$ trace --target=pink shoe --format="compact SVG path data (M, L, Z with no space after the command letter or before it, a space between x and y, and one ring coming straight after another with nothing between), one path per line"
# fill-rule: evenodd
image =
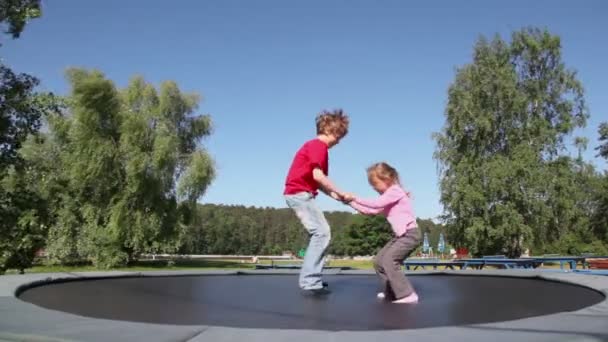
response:
M417 303L419 299L418 295L414 292L408 296L402 298L394 301L391 303L396 303L400 304L404 303L407 304L413 303Z

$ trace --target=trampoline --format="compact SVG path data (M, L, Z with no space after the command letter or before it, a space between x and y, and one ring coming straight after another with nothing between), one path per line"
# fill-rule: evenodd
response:
M332 292L327 295L304 294L297 288L297 273L275 274L264 274L260 272L251 274L233 274L77 279L31 286L18 292L19 299L41 307L88 317L123 321L178 325L199 325L237 328L276 329L301 329L323 331L351 331L411 329L452 326L498 322L579 310L603 301L604 295L595 290L577 285L531 277L478 276L447 274L409 275L422 300L414 305L395 304L375 298L380 286L377 277L371 274L337 274L324 276Z

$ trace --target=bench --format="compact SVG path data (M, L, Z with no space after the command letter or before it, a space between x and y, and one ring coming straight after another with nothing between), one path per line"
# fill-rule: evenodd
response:
M603 259L591 258L586 260L589 269L608 269L608 259Z
M464 262L462 269L466 269L470 266L478 269L482 269L486 266L500 266L506 269L528 269L535 268L539 266L539 262L533 259L521 259L498 258L494 259L486 258L472 258L470 259L461 259L460 261Z
M441 266L445 269L454 269L454 267L458 267L462 269L465 263L461 261L452 261L430 260L405 260L404 265L406 270L415 270L419 268L424 270L428 267L432 267L433 270L437 270L437 268Z
M535 260L540 263L560 263L560 269L565 269L565 265L569 265L570 269L572 270L576 269L578 263L580 262L585 269L585 257L575 256L551 256L545 255L541 257L531 257L521 258L524 259Z

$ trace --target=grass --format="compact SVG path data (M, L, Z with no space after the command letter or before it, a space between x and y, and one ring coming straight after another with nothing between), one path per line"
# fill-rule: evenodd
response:
M333 259L328 262L325 266L334 267L349 267L359 269L372 269L372 260L359 260L337 259ZM280 265L301 264L301 260L279 260L272 262L275 265ZM271 264L271 260L262 260L258 263L263 264Z
M124 271L135 272L139 271L180 270L211 270L224 269L228 270L233 269L255 269L255 264L251 263L232 260L221 260L185 259L177 259L170 262L169 260L142 260L128 266L109 269L109 271ZM62 266L60 265L43 265L41 264L25 270L26 273L59 273L99 271L101 270L91 265ZM372 265L371 261L344 260L332 260L326 265L333 267L348 267L360 269L371 269ZM273 261L274 265L298 264L302 261L285 260ZM260 260L258 264L271 264L271 260ZM18 274L18 270L8 270L6 274Z
M130 271L128 272L145 271L174 270L205 270L228 269L254 269L256 265L249 263L243 263L231 260L196 260L178 259L170 263L169 260L145 260L136 262L128 266L109 269L106 271ZM100 269L90 265L65 266L57 265L37 265L24 271L27 273L86 272L91 271L105 271L104 269ZM18 270L9 270L6 274L17 274Z
M227 270L236 269L255 269L255 264L248 262L243 262L236 260L221 260L185 259L177 259L172 261L166 260L145 260L139 261L129 266L109 269L109 271L123 271L134 272L141 271L202 270L214 270L223 269ZM60 273L97 271L101 270L91 265L63 266L57 265L37 265L24 271L27 273ZM344 260L336 259L331 261L325 266L336 267L350 267L354 269L372 269L372 260ZM272 262L276 265L295 264L301 264L300 260L279 260ZM559 268L559 263L555 264L545 264L541 268ZM271 264L271 260L260 260L259 264ZM6 274L17 274L18 270L9 270ZM444 269L440 266L439 269Z

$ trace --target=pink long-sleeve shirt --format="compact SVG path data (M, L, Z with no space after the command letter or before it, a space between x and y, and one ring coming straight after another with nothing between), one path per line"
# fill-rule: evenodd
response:
M407 230L418 227L413 210L410 196L396 183L390 187L376 199L369 200L358 198L354 198L351 204L353 208L364 214L381 214L385 215L394 232L395 236L402 236Z

